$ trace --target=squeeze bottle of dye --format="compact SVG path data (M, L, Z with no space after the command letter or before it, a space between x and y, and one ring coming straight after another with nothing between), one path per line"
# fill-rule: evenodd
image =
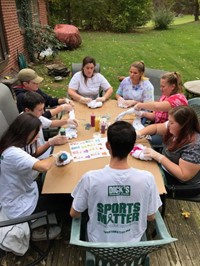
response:
M91 115L91 127L94 127L95 125L95 114L93 112Z
M67 154L63 153L59 156L59 162L62 162L68 159L68 158Z
M65 135L65 128L61 128L60 131L60 135L66 136Z
M100 119L101 118L97 117L95 119L95 130L97 133L100 129Z
M105 125L104 121L101 125L101 133L104 134L105 132Z

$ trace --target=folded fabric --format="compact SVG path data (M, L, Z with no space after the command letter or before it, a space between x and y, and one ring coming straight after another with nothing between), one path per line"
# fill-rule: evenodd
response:
M133 124L132 124L135 129L136 130L140 130L144 128L144 127L141 122L141 118L140 117L136 117L133 122Z
M73 159L73 157L67 152L63 151L62 153L56 161L56 165L59 166L63 166L70 163Z
M87 104L87 106L90 108L94 108L92 109L100 107L104 104L102 102L94 100L92 100L92 101Z
M121 113L115 118L115 121L121 120L123 116L130 114L135 114L136 118L139 117L141 117L143 112L144 111L138 111L133 108L132 108L128 109L128 110ZM117 105L120 107L122 106Z
M136 144L138 145L135 145L133 149L130 153L133 157L141 160L147 160L145 161L149 160L152 160L152 158L144 155L143 151L146 147L147 149L147 147L141 144Z
M68 139L77 138L77 129L73 127L70 126L65 129L65 134Z

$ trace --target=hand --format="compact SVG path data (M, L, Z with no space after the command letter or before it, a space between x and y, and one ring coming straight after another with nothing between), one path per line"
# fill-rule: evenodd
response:
M67 98L65 98L65 103L68 104L70 104L73 108L74 106L74 102L71 100Z
M132 106L136 104L137 102L134 100L125 100L125 103L124 103L127 108Z
M139 111L135 110L135 107L134 110L135 115L141 118L142 118L145 112L143 111Z
M78 127L78 121L75 119L68 119L67 122L67 124L71 126Z
M92 101L92 99L87 97L81 97L80 102L84 104L86 104Z
M48 139L48 142L50 146L59 145L60 145L64 144L68 142L68 138L65 136L61 135L57 135L53 137Z
M63 111L65 111L69 112L73 109L72 106L73 105L67 104L62 104L61 106Z
M118 105L124 105L125 103L125 99L124 101L123 97L119 97L117 101L118 101Z
M157 152L151 148L145 148L143 151L144 155L152 158L158 162L161 163L162 158L163 160L164 155L163 155L158 152Z
M105 97L97 97L96 100L98 102L102 102L102 103L106 101Z
M143 103L137 103L134 107L134 109L140 111L142 108L143 110Z
M66 151L60 151L60 152L53 154L50 155L53 156L55 158L56 162L57 165L60 161L59 158L63 153L66 154Z

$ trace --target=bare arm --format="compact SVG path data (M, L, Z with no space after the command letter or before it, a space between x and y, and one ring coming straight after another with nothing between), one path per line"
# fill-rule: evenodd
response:
M105 101L109 99L111 96L113 92L113 88L111 86L105 93L103 96L105 99Z
M144 110L159 111L168 112L171 108L171 106L169 102L168 101L165 101L161 102L151 102L139 103L135 105L135 109L137 110L146 109Z
M151 148L147 148L143 151L145 155L150 157L162 164L165 168L171 175L184 182L189 180L193 178L200 170L200 164L196 164L194 163L188 162L180 158L179 161L179 163L177 164L173 162L165 156L156 151Z
M45 172L49 170L53 165L54 164L56 159L52 156L47 158L46 159L37 161L33 166L33 170L35 170L41 172Z
M154 214L147 216L147 220L150 221L156 220L155 219L155 212Z
M92 98L82 97L84 96L79 95L76 91L76 90L69 88L68 89L68 95L74 100L82 103L85 104L90 103L88 102L92 101Z
M76 126L74 127L78 127L78 121L75 119L63 119L59 120L52 120L51 126L49 127L62 127L63 125L70 124Z
M152 135L156 134L161 135L163 136L166 132L167 131L166 124L164 123L160 123L156 124L153 124L145 127L137 132L139 136L140 134L141 136L145 135Z
M82 96L77 93L76 90L69 88L68 89L68 94L73 100L81 102L80 101Z
M179 163L178 165L169 160L167 157L163 156L163 157L161 160L162 164L171 174L177 178L182 181L187 181L193 178L200 170L200 165L188 162L182 159L179 159Z
M71 207L70 212L70 216L73 218L80 218L81 217L81 213L74 210L73 207Z

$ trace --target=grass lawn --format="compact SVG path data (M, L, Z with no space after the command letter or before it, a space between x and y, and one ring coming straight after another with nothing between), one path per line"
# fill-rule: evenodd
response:
M57 60L63 62L67 67L71 68L71 62L81 62L83 58L87 55L94 57L101 67L101 73L106 77L116 91L119 84L118 80L118 76L123 75L128 75L130 64L134 61L139 60L143 60L147 67L172 71L177 71L181 73L183 80L183 82L191 80L200 79L200 22L192 22L194 21L171 26L169 30L163 31L156 31L150 28L143 28L131 33L120 34L107 32L81 32L82 44L79 49L72 51L60 51L56 59ZM70 78L67 78L59 82L54 82L52 78L47 75L47 70L42 63L41 65L34 66L37 72L44 76L45 80L42 87L44 89L50 94L57 96L65 96L65 90ZM187 22L186 18L182 17L177 19Z

